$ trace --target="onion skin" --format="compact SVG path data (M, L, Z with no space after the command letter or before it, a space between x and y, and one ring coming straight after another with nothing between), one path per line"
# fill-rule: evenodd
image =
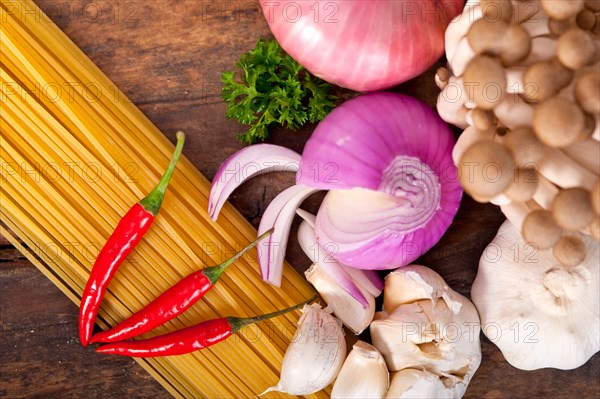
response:
M409 264L436 244L450 225L460 205L462 191L451 154L455 141L449 128L430 107L418 100L399 94L381 92L360 96L344 103L329 114L319 125L305 146L297 176L297 183L331 191L327 195L317 214L316 227L317 240L324 248L335 247L336 251L330 254L342 264L361 269L390 269ZM411 161L396 170L399 160Z
M285 51L314 75L339 86L362 92L380 90L394 86L417 76L433 65L444 53L445 30L451 20L462 11L464 0L395 0L377 1L355 0L321 1L261 0L260 4L268 24L276 39Z

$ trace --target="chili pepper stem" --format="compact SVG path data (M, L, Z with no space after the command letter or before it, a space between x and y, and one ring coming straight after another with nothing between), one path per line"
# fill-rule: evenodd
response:
M180 131L177 134L177 143L170 162L161 179L154 189L144 198L139 203L146 211L154 215L157 215L161 206L166 190L177 163L182 152L183 145L185 140L185 134Z
M288 308L265 314L253 317L246 318L232 317L228 317L226 318L228 322L231 327L232 334L240 331L245 326L278 316L299 308L310 302L311 302L317 298L316 294L308 300L304 302L300 303Z
M249 244L239 252L229 259L222 263L218 265L209 267L203 269L202 272L209 280L211 285L215 285L217 281L228 266L229 266L251 249L255 247L260 241L268 236L273 233L274 229L273 227L262 234L255 240Z

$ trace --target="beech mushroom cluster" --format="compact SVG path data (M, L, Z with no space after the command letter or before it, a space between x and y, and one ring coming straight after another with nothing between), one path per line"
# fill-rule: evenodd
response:
M436 82L441 90L436 107L443 119L464 129L453 152L453 158L459 166L460 180L466 192L477 201L498 204L506 216L521 232L527 241L536 243L540 249L552 249L556 259L563 264L573 266L582 262L586 253L581 234L590 234L600 242L600 0L482 0L474 1L468 0L463 12L449 26L446 32L446 53L449 68L441 68L436 75Z

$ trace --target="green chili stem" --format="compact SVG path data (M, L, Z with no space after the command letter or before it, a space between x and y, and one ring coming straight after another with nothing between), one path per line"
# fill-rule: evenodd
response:
M182 151L183 146L185 139L185 134L180 131L177 134L177 144L169 164L157 186L145 197L139 203L146 211L154 215L157 215L161 206L168 185Z

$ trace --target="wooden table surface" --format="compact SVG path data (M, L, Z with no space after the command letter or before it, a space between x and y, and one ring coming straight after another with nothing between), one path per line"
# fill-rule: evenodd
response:
M207 178L211 179L221 161L242 146L235 139L242 126L224 117L225 106L220 97L220 73L233 67L240 54L253 48L257 38L272 38L256 1L90 0L37 0L38 4L173 142L176 130L184 130L188 136L185 154ZM168 393L135 362L126 358L96 355L91 347L83 348L77 338L77 308L10 244L0 237L0 398L113 398L168 397ZM548 369L529 372L518 370L509 365L495 346L482 336L483 361L465 396L471 398L600 398L600 354L596 355L580 368L569 371ZM496 206L479 204L466 197L455 221L440 243L420 259L420 263L427 265L439 272L454 289L468 297L480 255L504 219ZM242 186L230 200L256 227L266 206L274 196L294 180L290 173L257 177ZM441 61L424 75L395 89L435 105L437 89L433 83L433 73ZM314 126L295 132L274 131L272 142L300 151ZM292 237L287 257L299 270L304 270L309 264ZM305 204L306 209L315 211L321 198L316 195Z

